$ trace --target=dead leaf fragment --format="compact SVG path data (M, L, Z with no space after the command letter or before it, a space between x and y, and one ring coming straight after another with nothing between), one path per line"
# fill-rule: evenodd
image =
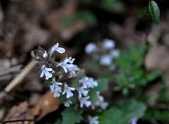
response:
M158 69L163 72L164 72L168 71L169 67L169 49L167 47L160 45L156 46L155 46L151 48L145 58L145 64L147 69L149 70Z
M9 123L5 123L8 124L34 124L34 122L32 121L26 121L26 120L31 120L35 119L34 118L32 114L29 110L30 110L28 102L23 102L18 105L13 106L9 112L8 113L4 120L4 122L11 122ZM17 121L16 123L16 120L22 120L22 121ZM23 120L25 120L25 121L24 122Z
M58 109L60 104L59 100L53 96L54 95L50 92L48 92L43 96L41 97L37 104L32 110L32 112L34 116L38 117L38 119L40 119L49 113L50 113Z

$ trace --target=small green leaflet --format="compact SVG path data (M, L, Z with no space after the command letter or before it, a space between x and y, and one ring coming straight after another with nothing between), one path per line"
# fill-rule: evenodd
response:
M160 10L157 4L154 0L152 0L149 2L148 9L149 13L152 19L155 23L159 23L160 21Z
M100 115L100 124L129 124L130 122L133 117L140 118L143 116L146 108L144 104L143 103L136 101L132 100L128 102L121 105L122 106L116 107L115 106L110 108L104 112Z
M109 79L107 78L99 78L98 81L98 87L97 85L96 90L100 92L104 91L108 89Z
M82 118L81 115L81 113L80 112L75 110L72 108L67 108L66 110L62 112L62 124L75 124L80 122Z

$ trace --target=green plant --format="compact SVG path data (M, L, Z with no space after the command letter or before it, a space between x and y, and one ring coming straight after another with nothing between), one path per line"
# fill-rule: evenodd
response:
M144 44L140 45L138 45L130 46L127 50L121 51L121 53L119 57L117 58L116 63L117 68L118 72L118 73L114 75L114 78L117 85L116 89L122 90L123 93L126 94L129 92L129 89L132 89L145 86L150 82L159 76L159 72L157 71L149 72L148 73L144 67L144 58L147 48L148 47Z

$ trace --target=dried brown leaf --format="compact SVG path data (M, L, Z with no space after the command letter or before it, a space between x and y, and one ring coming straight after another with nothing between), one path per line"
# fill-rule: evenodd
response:
M58 109L60 104L59 100L53 96L54 95L50 92L47 92L46 94L41 97L36 105L32 110L32 114L40 119L46 115Z

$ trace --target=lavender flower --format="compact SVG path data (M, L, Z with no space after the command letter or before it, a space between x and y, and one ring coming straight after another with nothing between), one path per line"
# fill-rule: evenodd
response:
M67 64L67 68L69 73L69 77L74 77L78 74L77 73L79 70L78 66L73 64L69 64L68 66Z
M49 68L44 65L41 67L41 72L40 77L42 77L40 78L45 77L46 81L47 80L50 78L52 78L53 74L51 74L55 72L54 71L52 68Z
M97 93L97 99L94 104L94 106L100 107L102 109L106 109L108 105L107 101L106 103L103 96L102 97L98 91Z
M50 89L54 96L55 97L60 97L60 96L62 92L62 87L61 89L62 83L60 82L58 82L54 80L53 79L53 83L50 85Z
M43 54L43 58L47 58L48 56L48 54L46 50L45 50Z
M131 120L131 124L137 124L138 119L135 117L134 116Z
M78 88L78 94L79 98L85 96L87 96L89 91L89 90L83 87L79 87L81 88Z
M81 97L79 100L80 102L80 106L82 109L85 105L85 107L90 107L92 103L91 102L89 99L89 96L85 97Z
M49 52L51 56L54 52L56 52L61 53L61 54L65 52L65 49L61 47L59 47L59 43L56 43L56 44L52 46Z
M89 122L89 124L99 124L99 120L98 116L94 116L94 117L89 116L88 118Z
M107 66L111 65L112 61L112 59L113 59L111 55L107 54L109 55L105 55L101 56L100 60L100 64L103 65Z
M66 84L65 83L64 88L63 95L66 95L66 98L69 98L73 96L73 91L76 89L72 87L70 87Z
M115 46L115 44L113 40L109 39L105 39L104 41L103 39L103 48L107 50L113 49Z
M73 63L75 59L71 57L67 57L69 58L66 58L61 62L56 66L58 66L62 67L65 73L70 73L71 76L75 76L77 72L79 69L77 66L78 65L73 64Z
M97 49L96 44L92 43L89 43L85 48L85 52L88 54L90 54L96 51Z
M79 83L85 88L93 88L98 86L98 82L93 79L94 78L87 77L83 77L83 78L79 80Z

